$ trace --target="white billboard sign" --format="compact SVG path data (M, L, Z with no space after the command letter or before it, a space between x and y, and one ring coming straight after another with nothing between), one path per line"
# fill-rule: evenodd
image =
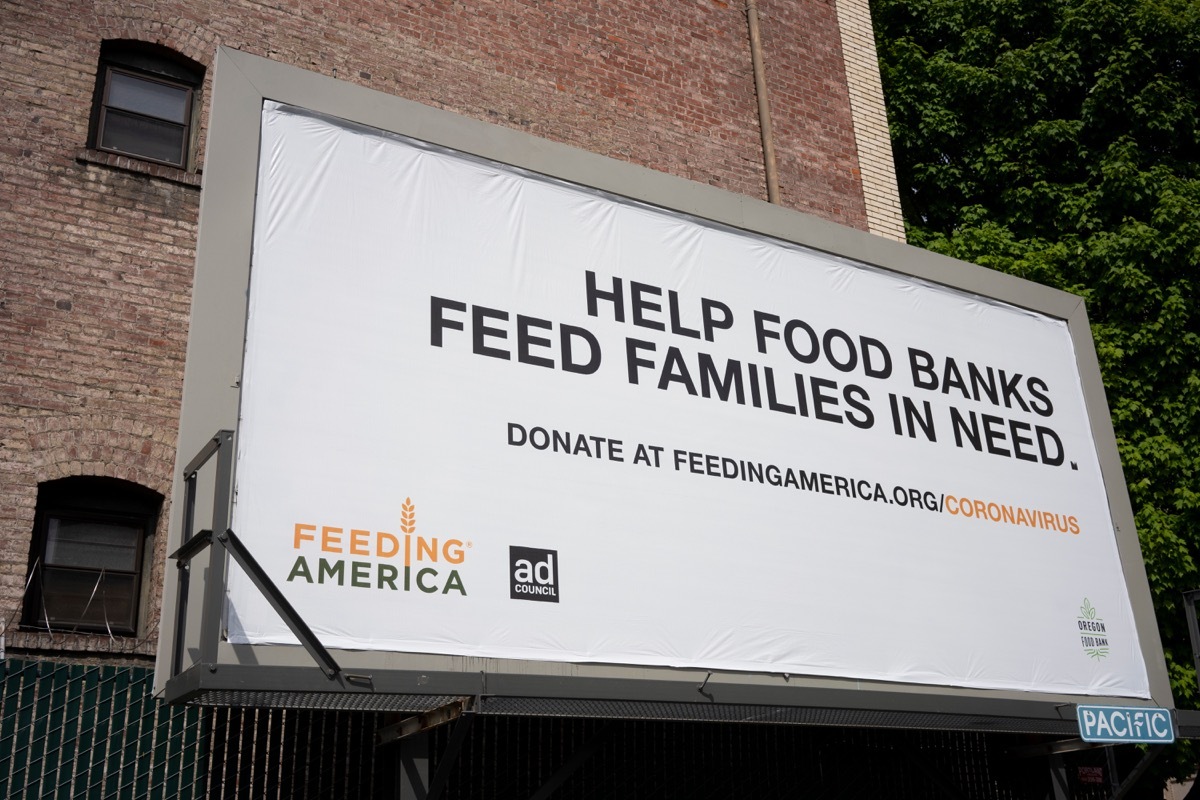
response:
M239 435L234 528L325 645L338 648L828 676L991 689L1148 698L1149 688L1069 333L1061 320L374 131L270 103L264 109ZM291 634L244 577L232 569L227 612L231 642L289 643Z

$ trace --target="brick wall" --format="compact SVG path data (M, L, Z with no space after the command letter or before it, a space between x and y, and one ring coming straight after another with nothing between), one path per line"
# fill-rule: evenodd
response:
M124 38L163 44L210 68L220 44L739 193L766 196L745 16L740 2L677 0L656 3L586 0L198 0L131 3L126 0L0 0L0 272L0 607L11 647L151 654L156 620L147 620L141 641L14 632L26 575L38 482L71 475L114 475L169 493L186 336L199 192L198 175L85 150L101 40ZM835 5L830 0L759 0L784 204L866 230L868 221ZM200 148L211 85L211 71L203 90ZM159 535L154 562L163 570L165 536Z

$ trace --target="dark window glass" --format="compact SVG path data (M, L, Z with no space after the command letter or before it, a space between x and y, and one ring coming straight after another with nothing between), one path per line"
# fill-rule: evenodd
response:
M186 124L188 113L187 102L189 93L184 87L170 85L113 70L109 78L107 107L138 113L143 116L181 124Z
M47 566L42 571L43 619L51 629L71 629L105 631L110 630L115 634L131 634L135 632L138 601L138 585L137 576L92 571L60 569Z
M110 109L105 113L105 123L102 129L98 148L182 166L185 130L179 126Z
M107 632L126 635L136 633L146 545L155 528L162 497L135 484L109 478L80 477L48 482L40 486L31 551L32 578L22 623L31 628Z
M115 570L130 572L136 571L138 551L141 539L145 534L143 522L136 520L129 522L103 521L85 518L77 519L55 516L49 516L47 522L47 534L45 558L47 565Z

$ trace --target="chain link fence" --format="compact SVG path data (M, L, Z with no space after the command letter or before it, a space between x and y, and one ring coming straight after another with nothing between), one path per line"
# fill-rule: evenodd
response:
M6 660L3 664L3 711L0 720L0 791L4 797L43 798L171 797L189 800L203 796L208 733L199 709L167 707L152 698L152 670L119 666L81 665L39 661Z
M153 670L144 667L81 664L9 659L0 664L0 798L138 798L192 800L202 798L285 798L289 800L370 798L378 796L374 738L380 722L374 714L266 709L199 708L164 705L153 697Z

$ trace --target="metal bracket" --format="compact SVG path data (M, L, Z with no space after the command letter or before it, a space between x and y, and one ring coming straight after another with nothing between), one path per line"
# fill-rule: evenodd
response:
M216 454L217 460L212 517L212 527L219 530L227 527L232 487L233 447L233 430L221 429L213 436L183 470L185 486L183 513L183 545L178 552L184 552L198 536L193 536L197 495L197 474ZM224 569L223 554L214 549L211 553L208 565L209 575L204 594L200 642L200 662L215 663L220 623L220 606L224 589ZM177 588L174 639L170 673L173 678L182 672L190 577L188 568L191 555L188 560L178 561L179 577ZM206 543L197 542L193 546L202 550Z
M177 600L177 614L171 676L180 675L182 669L191 561L216 542L222 547L209 550L199 638L199 663L208 665L210 672L217 669L217 652L225 587L226 553L235 560L329 679L334 679L341 671L337 663L228 525L233 486L233 430L219 430L182 471L185 484L183 544L171 555L180 569ZM205 529L192 535L195 519L198 472L216 455L217 459L212 517L213 530ZM370 685L370 676L353 675L346 679Z
M429 711L403 719L399 722L382 728L377 733L377 744L382 745L435 728L453 721L471 709L471 698L463 697L455 701Z
M170 556L184 564L214 542L221 545L247 574L255 586L285 623L329 679L335 678L342 671L336 661L315 635L233 531L229 529L214 537L211 530L201 531Z

